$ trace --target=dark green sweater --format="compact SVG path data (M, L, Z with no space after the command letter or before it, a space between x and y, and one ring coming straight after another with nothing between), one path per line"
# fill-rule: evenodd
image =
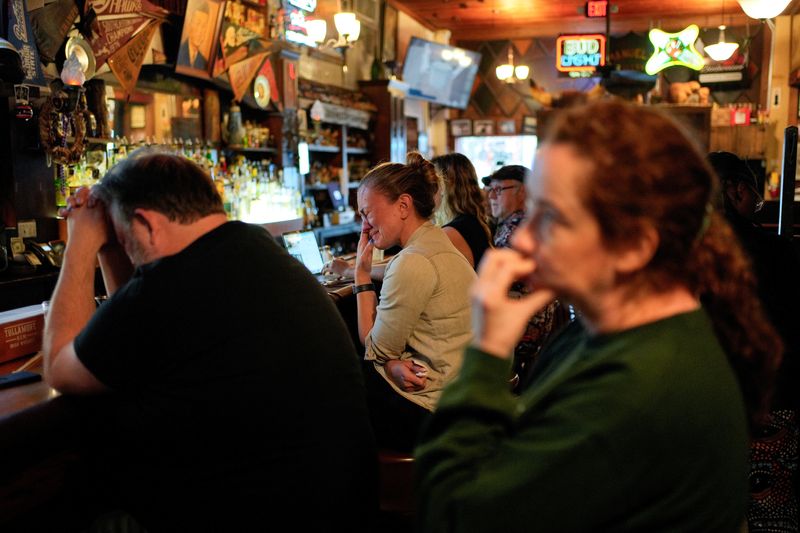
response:
M569 326L542 356L536 379L520 398L511 395L507 381L509 362L469 348L459 378L446 388L416 450L417 491L420 532L682 531L738 532L746 508L748 439L744 403L738 384L703 310L670 317L620 333L591 337L578 322Z

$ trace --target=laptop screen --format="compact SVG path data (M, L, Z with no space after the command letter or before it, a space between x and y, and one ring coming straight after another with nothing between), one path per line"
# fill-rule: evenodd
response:
M290 255L294 257L304 264L313 274L320 274L324 266L322 256L319 250L314 232L312 231L298 231L281 234L285 246Z

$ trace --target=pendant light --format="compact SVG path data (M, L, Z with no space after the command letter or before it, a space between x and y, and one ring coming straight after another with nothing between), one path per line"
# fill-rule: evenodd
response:
M725 42L725 31L726 27L724 24L725 4L723 0L722 5L722 22L724 23L719 26L719 41L715 44L706 46L705 49L706 53L715 61L724 61L730 58L739 46L736 42Z

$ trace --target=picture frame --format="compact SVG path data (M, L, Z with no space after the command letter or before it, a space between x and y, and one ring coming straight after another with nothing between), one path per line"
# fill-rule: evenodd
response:
M531 134L535 135L538 131L538 121L536 116L524 116L523 118L522 129L521 134Z
M381 42L382 61L385 63L392 62L397 60L397 43L398 21L398 10L387 3L383 3L384 7L383 20L382 43Z
M506 119L502 120L498 120L498 133L506 135L512 135L516 133L516 121L513 119Z
M133 129L138 129L146 127L146 106L137 104L132 104L130 111L130 127Z
M483 136L494 135L494 120L490 119L483 119L479 120L475 120L473 127L474 135Z
M205 79L211 79L211 74L219 47L217 43L224 12L225 0L187 0L186 10L176 62L175 72Z
M472 120L468 119L455 119L450 121L451 135L455 137L472 135Z

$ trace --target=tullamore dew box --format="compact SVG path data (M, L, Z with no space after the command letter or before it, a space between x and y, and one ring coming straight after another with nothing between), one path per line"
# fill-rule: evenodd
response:
M0 363L38 352L41 348L44 322L42 305L33 305L0 313Z

